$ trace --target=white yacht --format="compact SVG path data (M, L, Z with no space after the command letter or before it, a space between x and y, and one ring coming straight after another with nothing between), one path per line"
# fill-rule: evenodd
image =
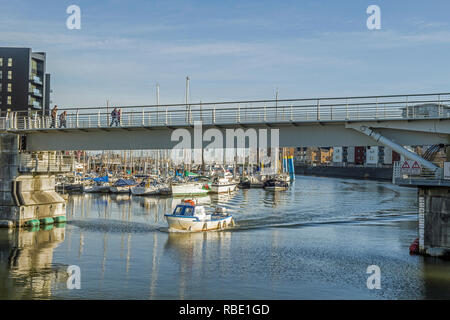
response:
M143 181L138 185L133 187L131 187L131 192L132 194L137 196L154 195L158 195L160 192L160 188L158 185L150 184L149 182Z
M172 184L171 187L171 192L173 196L183 196L202 195L206 194L210 191L208 185L200 182L188 182L186 183Z

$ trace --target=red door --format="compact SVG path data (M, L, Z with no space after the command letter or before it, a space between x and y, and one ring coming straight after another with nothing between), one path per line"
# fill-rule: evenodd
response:
M364 164L365 160L365 147L361 146L357 146L356 148L355 146L355 164Z

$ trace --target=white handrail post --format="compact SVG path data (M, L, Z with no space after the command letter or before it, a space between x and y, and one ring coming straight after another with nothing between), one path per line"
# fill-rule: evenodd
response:
M439 117L442 117L442 109L444 108L441 108L440 97L440 95L438 95L438 113Z
M166 107L166 125L168 125L168 107Z
M143 108L142 113L142 126L146 125L145 124L145 113Z
M348 102L348 97L346 100L346 120L350 119L349 118Z
M98 110L97 119L97 126L100 127L101 125L100 114L100 110Z
M408 100L408 96L406 96L406 114L408 119L409 117L409 111Z
M266 104L264 104L264 122L267 122L267 115L266 108Z
M76 128L80 127L79 126L79 111L77 108L76 117Z
M317 102L317 120L320 121L320 99L318 99Z
M240 123L240 104L238 104L237 120L237 123Z
M212 116L212 121L214 125L216 122L216 108L214 104Z
M290 121L293 121L293 107L291 103L290 110Z
M378 96L376 99L376 113L375 118L378 119Z

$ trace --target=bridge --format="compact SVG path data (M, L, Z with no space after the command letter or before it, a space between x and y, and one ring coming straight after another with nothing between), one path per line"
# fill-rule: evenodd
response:
M110 126L112 108L108 106L60 109L59 113L67 111L67 127L59 128L58 119L55 128L51 128L51 119L47 116L40 116L34 112L9 112L0 119L0 128L26 137L26 151L57 150L102 150L171 149L178 141L171 141L171 131L182 128L192 131L195 122L202 121L203 129L214 128L224 131L231 128L279 129L280 147L315 146L357 146L382 145L360 131L361 127L371 128L400 145L420 145L449 144L450 124L450 93L378 96L247 101L160 105L132 106L120 106L122 113L119 126Z
M65 160L49 153L44 165L29 155L44 151L67 150L119 150L172 149L179 141L170 139L175 129L186 129L193 135L196 124L201 123L203 130L214 129L225 137L227 129L261 129L278 130L280 147L298 147L361 146L384 145L402 154L405 158L418 161L429 174L426 178L406 177L396 164L394 168L395 183L418 186L419 212L419 244L422 252L434 255L449 254L450 250L450 189L448 181L444 181L443 169L402 147L406 145L450 145L450 93L296 99L219 102L133 106L120 106L121 112L120 125L112 124L110 106L67 108L58 111L67 111L66 127L61 127L57 120L53 128L51 118L32 111L22 112L9 111L0 118L1 159L0 178L0 225L21 226L31 219L64 215L66 202L54 192L54 176L50 172L70 167L70 159ZM203 147L209 146L210 141L203 141Z

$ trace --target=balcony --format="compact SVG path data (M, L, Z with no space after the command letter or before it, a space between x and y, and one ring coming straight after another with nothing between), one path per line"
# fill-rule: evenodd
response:
M43 83L41 79L37 76L36 75L32 75L30 78L30 82L31 81L36 84L41 85L43 85Z
M32 105L34 108L41 109L42 107L41 103L37 101L33 101Z
M34 96L42 98L42 94L41 91L35 88L30 88L29 91L30 94Z

